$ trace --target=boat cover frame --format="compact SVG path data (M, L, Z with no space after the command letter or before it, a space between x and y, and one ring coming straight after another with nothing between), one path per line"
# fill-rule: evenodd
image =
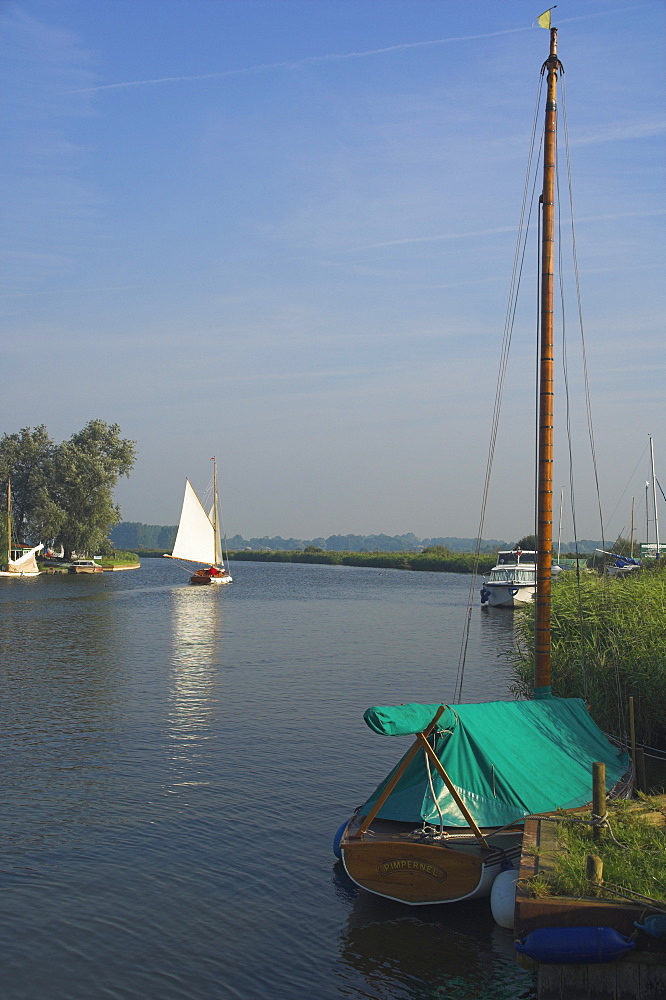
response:
M629 755L613 745L591 718L583 700L552 698L532 701L501 701L445 706L429 741L469 812L480 827L498 827L522 820L525 816L562 808L579 808L592 799L592 764L597 761L605 763L608 790L618 783L629 767ZM409 763L377 815L379 819L460 827L468 825L435 767L427 766L425 753L418 752ZM419 734L427 729L442 704L411 704L398 706L376 706L367 710L363 717L373 731L387 735ZM368 815L400 766L401 760L358 811L361 816ZM431 792L431 781L438 801L436 805Z

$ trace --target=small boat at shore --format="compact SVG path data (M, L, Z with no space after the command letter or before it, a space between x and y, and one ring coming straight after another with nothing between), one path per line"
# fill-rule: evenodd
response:
M81 558L74 558L68 566L67 570L69 574L99 574L103 573L103 567L98 563L91 559Z
M214 467L213 478L213 501L211 509L208 513L190 482L186 480L185 492L178 529L172 553L164 554L166 558L204 564L203 568L197 569L190 578L190 583L194 585L218 585L232 583L232 578L223 560L221 539L216 462L213 458Z
M36 556L43 548L43 543L33 547L18 544L13 541L13 528L11 485L10 479L8 477L7 489L6 538L7 538L6 559L3 568L0 572L0 577L16 578L25 577L35 577L41 574L37 564Z

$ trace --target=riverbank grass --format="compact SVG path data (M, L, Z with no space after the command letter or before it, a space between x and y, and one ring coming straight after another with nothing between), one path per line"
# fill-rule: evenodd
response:
M137 553L124 550L114 550L111 555L102 557L101 564L103 568L110 568L114 566L125 565L133 565L139 563L139 557Z
M628 730L628 698L634 696L637 739L650 746L661 745L666 739L666 566L657 564L625 578L590 575L562 574L553 585L551 628L553 693L558 696L584 698L596 723L607 732L622 736ZM513 692L520 697L531 697L534 672L534 605L529 605L515 616L515 647L507 652L513 671Z
M557 850L548 857L548 869L541 872L530 884L531 893L538 897L551 896L589 897L596 893L586 876L586 863L589 855L596 855L603 860L603 880L629 896L634 893L663 904L666 910L666 795L642 797L638 800L617 800L608 804L608 819L611 829L604 831L603 839L595 840L591 824L562 818L557 825L558 835ZM602 895L618 899L613 890L601 890ZM590 812L579 814L578 819L590 819Z

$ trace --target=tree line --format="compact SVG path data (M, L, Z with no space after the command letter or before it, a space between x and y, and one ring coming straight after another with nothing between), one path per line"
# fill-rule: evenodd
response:
M58 444L53 441L44 425L23 428L17 433L3 435L0 441L0 481L11 483L12 517L15 541L32 545L42 541L63 547L67 559L73 552L92 554L107 547L110 529L121 520L120 509L113 501L113 492L120 476L128 476L134 464L136 453L136 442L121 437L120 426L95 418L65 441Z
M358 535L353 534L316 537L312 539L286 538L279 536L244 537L238 534L228 537L227 548L233 551L249 550L256 551L303 552L311 546L326 552L358 552L362 553L385 552L419 552L428 547L442 545L453 552L474 552L476 547L476 539L445 537L427 538L421 539L412 533L392 536L384 534ZM123 521L113 527L110 538L114 545L134 550L156 550L171 551L178 526L165 526ZM498 549L511 547L505 541L491 539L482 541L481 551L495 553Z

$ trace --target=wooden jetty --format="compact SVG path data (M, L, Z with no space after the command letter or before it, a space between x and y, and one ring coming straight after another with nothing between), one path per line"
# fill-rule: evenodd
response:
M657 909L644 902L602 897L535 896L530 889L530 882L539 874L547 876L553 869L557 853L563 849L558 842L558 823L544 817L531 817L526 820L516 894L514 931L517 939L524 939L530 932L543 928L612 928L627 938L635 938L635 948L609 963L553 963L537 962L524 955L518 954L518 963L537 972L538 1000L663 1000L666 996L666 939L653 937L636 929L635 924L644 922L646 916L658 913ZM650 815L651 821L658 825L665 825L666 796L659 796L657 805L662 807Z

